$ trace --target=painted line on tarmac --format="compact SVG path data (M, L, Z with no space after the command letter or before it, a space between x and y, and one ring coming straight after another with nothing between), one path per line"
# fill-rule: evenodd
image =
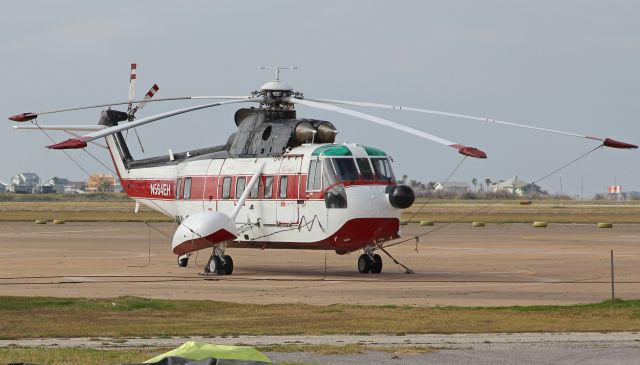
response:
M0 236L26 236L37 235L56 234L79 233L102 232L108 232L119 231L119 228L113 228L111 229L104 229L82 230L77 230L55 231L50 231L28 232L22 232L4 233L0 233Z

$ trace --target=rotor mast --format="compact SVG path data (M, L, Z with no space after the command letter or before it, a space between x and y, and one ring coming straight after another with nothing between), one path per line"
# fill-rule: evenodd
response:
M258 96L264 99L261 106L268 109L279 110L294 110L294 104L289 101L289 97L303 94L295 92L291 86L280 80L280 70L297 70L298 66L259 66L258 69L263 70L275 70L275 80L266 83L253 93L254 96Z

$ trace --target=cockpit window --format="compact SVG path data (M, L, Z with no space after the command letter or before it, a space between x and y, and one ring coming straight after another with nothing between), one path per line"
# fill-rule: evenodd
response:
M321 189L321 181L322 177L321 172L321 165L320 161L316 159L317 160L311 160L310 163L309 171L307 179L307 191L316 191Z
M391 181L395 181L388 158L372 158L371 160L377 179Z
M335 169L336 175L339 181L348 181L359 180L358 170L357 170L355 162L352 158L332 158L333 165Z
M328 158L323 160L323 188L325 188L329 187L333 185L337 182L337 177L334 169L330 159L329 160Z
M360 173L361 179L366 180L375 180L375 175L373 172L368 158L356 158L356 160Z

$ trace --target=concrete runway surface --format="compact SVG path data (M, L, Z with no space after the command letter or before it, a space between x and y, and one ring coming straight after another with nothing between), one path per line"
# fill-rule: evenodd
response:
M337 335L315 336L254 336L222 337L130 338L125 339L97 338L60 338L9 340L0 340L0 348L15 345L27 347L65 347L111 349L147 347L177 347L189 340L220 344L247 344L255 346L265 346L276 344L320 345L325 344L335 345L358 344L365 345L373 349L377 346L428 346L437 350L426 354L394 353L372 351L360 354L336 355L325 355L301 352L289 353L266 353L274 362L292 361L326 365L357 364L395 364L399 365L455 363L462 364L637 364L640 356L640 334L631 332L607 333L582 333L455 334L451 335L423 334L397 336L391 335L361 336Z
M199 276L211 250L204 250L192 258L187 268L179 268L170 248L172 224L154 223L149 227L143 223L69 223L62 225L2 222L0 228L0 293L6 295L73 297L110 297L131 295L167 299L202 299L254 303L365 304L490 306L576 303L601 301L610 298L610 249L615 251L616 296L620 298L640 298L640 225L616 225L611 229L599 229L593 224L552 224L547 228L535 228L528 224L489 224L483 228L472 228L470 224L453 224L422 237L416 253L415 241L389 248L389 252L417 273L410 276L383 254L384 266L382 274L358 274L356 265L359 252L341 256L327 252L325 276L325 251L228 249L227 253L234 257L235 270L232 276ZM422 227L412 224L403 229L405 238L440 227Z

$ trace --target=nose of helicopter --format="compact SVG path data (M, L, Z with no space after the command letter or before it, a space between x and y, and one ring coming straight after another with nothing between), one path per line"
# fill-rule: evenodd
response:
M409 207L414 203L415 199L415 195L413 191L409 186L403 185L396 185L394 186L388 186L386 189L386 194L389 202L394 208L401 209L405 209Z

